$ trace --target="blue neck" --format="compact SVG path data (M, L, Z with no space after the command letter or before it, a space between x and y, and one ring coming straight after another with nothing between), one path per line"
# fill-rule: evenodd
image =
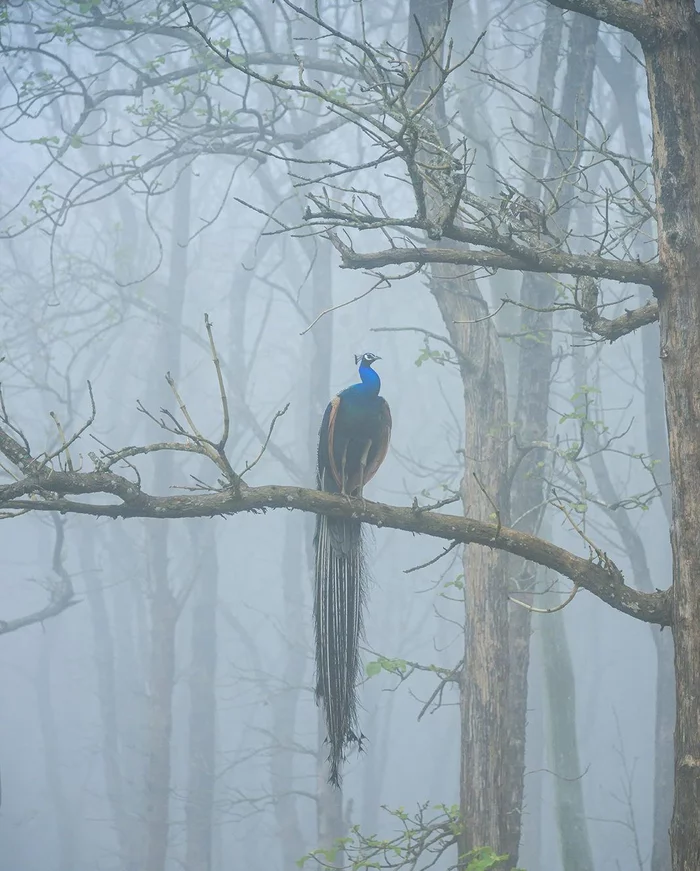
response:
M369 365L361 364L359 368L359 372L361 380L361 384L356 386L363 392L375 396L379 394L381 383L379 375Z

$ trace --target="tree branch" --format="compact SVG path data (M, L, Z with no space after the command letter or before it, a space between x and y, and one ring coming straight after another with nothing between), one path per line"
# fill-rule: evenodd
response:
M41 623L61 613L79 602L75 597L71 578L63 564L64 526L65 521L61 518L54 517L56 535L53 552L52 567L58 579L57 583L51 585L49 592L49 600L43 608L21 617L10 620L0 620L0 635L8 634L31 625Z
M658 321L658 303L653 299L637 309L627 310L625 314L613 319L608 319L599 314L598 299L599 290L597 282L589 277L582 277L578 283L576 296L580 296L582 322L585 329L611 342L643 326Z
M567 11L572 11L590 17L619 28L633 34L642 44L647 44L653 41L658 34L659 28L651 15L641 5L630 0L547 0L551 5Z
M334 239L334 245L340 251L343 268L360 269L375 269L391 265L441 263L497 269L578 276L588 276L613 280L625 283L634 283L656 288L661 286L663 279L663 269L656 264L608 259L592 255L574 255L563 253L532 252L527 260L501 253L472 251L459 248L395 248L369 253L360 253Z
M0 488L0 508L11 510L36 510L122 518L187 518L231 515L244 512L264 512L272 508L286 508L343 518L354 518L377 527L387 527L468 544L477 544L503 550L558 572L618 610L646 622L669 625L671 621L671 596L669 592L641 593L626 585L619 569L601 552L586 559L535 536L495 524L462 517L353 499L304 488L274 485L251 488L241 484L240 490L230 489L190 495L158 496L148 494L122 476L109 472L44 471ZM100 504L70 500L67 496L88 494L115 495L121 502L114 504ZM25 494L34 493L34 499L17 498L20 484Z

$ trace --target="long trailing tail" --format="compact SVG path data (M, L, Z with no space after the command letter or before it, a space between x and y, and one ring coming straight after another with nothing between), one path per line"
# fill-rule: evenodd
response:
M361 524L356 520L330 518L318 515L316 524L315 545L315 582L314 615L316 643L316 667L317 673L316 696L323 706L329 747L329 781L337 787L341 782L340 767L345 758L345 749L348 744L361 741L357 733L357 685L360 667L359 645L362 632L364 599L366 587L366 577Z

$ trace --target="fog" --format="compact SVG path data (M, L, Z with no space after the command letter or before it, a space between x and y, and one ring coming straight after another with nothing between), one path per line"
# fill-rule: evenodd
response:
M340 117L305 98L281 94L213 61L211 49L187 25L183 9L167 3L34 3L5 6L0 119L0 252L0 381L7 416L37 454L54 452L90 418L94 396L95 420L69 449L73 467L91 469L104 450L184 440L158 425L182 414L167 373L201 434L217 442L223 429L221 397L205 323L208 314L230 407L229 462L249 483L315 487L316 434L327 400L358 379L353 355L372 350L394 421L390 452L364 496L387 505L431 504L457 492L471 459L464 456L464 382L424 268L345 269L333 244L303 218L309 192L323 198L323 182L305 185L303 179L379 157L375 144L350 122L295 147L292 139ZM0 618L8 623L41 610L69 579L74 595L69 608L0 637L1 867L13 871L292 869L304 855L358 826L363 835L392 839L402 826L393 813L460 803L460 709L457 683L441 681L464 657L463 544L432 563L449 542L393 529L367 530L371 581L362 662L399 661L363 678L359 700L366 753L349 752L341 796L325 784L319 713L313 693L313 515L282 509L200 519L116 519L31 510L0 521L3 596ZM560 613L532 615L523 829L518 868L565 871L557 783L579 783L596 871L652 867L658 628L633 620L582 589ZM649 388L656 325L609 345L584 335L577 312L555 314L547 442L562 454L580 437L582 401L601 441L615 499L603 495L589 459L577 464L588 508L575 516L633 586L640 583L613 516L623 510L641 543L654 588L670 584L668 519L648 468L658 456L649 434L664 428L662 397ZM485 81L485 70L534 93L546 4L461 2L453 10L454 52L462 59L482 29L488 33L472 59L453 74L447 108L470 150L469 188L482 197L498 197L502 178L522 182L528 140L516 134L537 114L523 96ZM332 56L331 43L287 4L191 4L193 16L214 39L248 40L247 52ZM203 456L166 450L133 457L114 470L165 497L217 485L218 470ZM553 704L574 717L579 760L555 758L544 663L563 656L542 627L555 620L574 677ZM405 171L397 162L356 170L338 181L368 201L378 192L389 214L408 215L416 209ZM575 494L581 483L563 461L553 471L541 536L588 558L588 546L556 503L556 494ZM588 135L619 153L629 152L615 96L599 67L595 75ZM364 4L366 40L383 47L406 45L408 3ZM511 420L516 400L520 309L507 303L495 318L506 363ZM473 275L492 312L520 293L521 272L479 270ZM584 195L572 207L572 248L580 252L602 219ZM607 318L647 300L648 290L604 283ZM360 4L321 3L322 18L361 38ZM362 252L388 248L380 231L348 231L342 238ZM643 78L637 75L634 111L647 149L650 130ZM597 190L612 190L616 182L589 154L582 159ZM542 583L558 592L535 606L561 604L572 584L549 571ZM618 33L601 28L599 54L624 57ZM149 852L152 826L167 827L165 860ZM256 68L294 82L299 71L260 61ZM184 78L174 74L196 61L211 69ZM651 241L636 237L631 250L651 257ZM321 71L323 88L341 87L341 77ZM150 79L171 72L171 80L151 87ZM435 867L455 865L448 850ZM651 465L662 486L668 473ZM459 502L438 510L460 514Z

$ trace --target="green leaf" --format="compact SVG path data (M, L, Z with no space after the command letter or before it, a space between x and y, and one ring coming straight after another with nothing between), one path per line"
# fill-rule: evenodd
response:
M490 848L480 848L468 854L467 858L470 860L468 865L466 871L489 871L502 862L508 859L508 854L498 855Z
M382 666L380 661L376 660L371 662L367 663L365 669L367 677L371 678L379 674L382 670Z

